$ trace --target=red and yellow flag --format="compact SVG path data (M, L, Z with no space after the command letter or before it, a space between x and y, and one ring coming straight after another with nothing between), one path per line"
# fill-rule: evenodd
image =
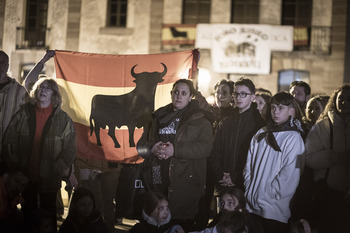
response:
M143 131L142 127L150 118L150 112L171 102L170 91L173 83L180 78L192 78L192 71L196 71L199 54L198 49L178 52L146 55L113 55L84 53L68 51L56 51L55 60L56 76L63 99L63 109L70 115L74 122L77 136L78 157L81 158L113 161L127 163L136 159L137 153L135 145L141 136Z

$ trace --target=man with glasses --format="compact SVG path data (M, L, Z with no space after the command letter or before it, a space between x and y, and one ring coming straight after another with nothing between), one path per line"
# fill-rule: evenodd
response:
M243 190L244 190L243 177L243 169L245 165L248 150L250 145L250 141L253 136L265 123L256 107L256 104L252 102L255 98L255 86L251 80L243 77L235 83L233 95L235 106L232 114L225 118L220 122L215 136L213 148L209 164L215 172L215 176L218 187L223 186L235 186Z

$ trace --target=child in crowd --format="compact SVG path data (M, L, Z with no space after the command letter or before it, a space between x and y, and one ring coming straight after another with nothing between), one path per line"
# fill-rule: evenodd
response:
M216 132L212 152L208 164L215 173L216 182L218 186L235 186L243 190L244 189L243 180L243 171L246 161L247 154L249 147L250 141L253 136L265 123L256 107L256 104L253 102L255 98L255 85L250 79L242 77L236 83L235 81L233 96L235 106L231 114L225 118L220 122Z
M168 202L166 198L162 193L158 192L150 192L145 195L143 211L143 220L132 227L129 232L132 233L151 233L149 232L156 233L185 233L180 225L175 225L171 220L171 215Z
M268 110L268 105L270 100L272 96L269 92L261 91L257 92L256 91L256 96L255 101L257 105L257 109L258 109L262 117L265 121L267 120Z
M225 213L220 219L217 225L211 228L207 228L202 231L198 232L191 232L194 233L243 233L247 233L252 231L248 230L247 223L247 214L246 210L238 209L240 210L236 210L229 212Z
M315 124L321 114L324 110L330 97L325 95L317 95L319 96L315 96L308 101L306 107L305 116L303 117L304 127L305 125L306 134L310 131L311 127Z
M109 233L106 225L103 221L101 214L96 210L95 203L95 198L90 190L82 187L80 187L73 194L71 202L67 219L63 222L59 230L59 233L82 233L80 232L89 233Z
M233 211L229 213L226 214L220 221L217 226L218 231L216 232L233 233L247 233L251 231L248 231L247 224L246 211L240 210L236 211Z
M271 98L271 113L268 119L267 126L260 129L252 139L244 171L245 196L247 201L247 210L260 220L266 233L280 233L287 232L288 228L287 224L291 214L289 205L298 185L303 164L304 144L301 134L303 132L301 126L301 112L299 107L292 95L286 92L279 92Z
M208 226L209 227L213 227L218 224L220 218L226 213L231 212L235 210L241 209L245 209L246 202L245 200L243 191L236 187L223 187L220 189L219 204L220 211L219 213Z

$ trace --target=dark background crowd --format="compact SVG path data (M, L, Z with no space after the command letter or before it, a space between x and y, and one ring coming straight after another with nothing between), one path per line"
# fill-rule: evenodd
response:
M141 164L120 164L101 160L98 165L76 158L76 148L75 131L72 119L61 109L62 99L56 80L48 77L38 77L46 62L56 54L50 49L26 77L24 86L6 75L9 65L7 53L0 51L0 96L1 100L0 123L0 170L0 232L115 232L115 224L122 224L124 218L132 218L138 221L129 232L263 232L267 233L300 232L350 232L350 84L344 84L333 92L331 96L313 95L309 85L302 81L291 82L289 92L279 92L273 95L269 90L257 88L250 79L243 77L236 81L221 80L213 88L215 103L211 104L197 91L191 80L181 79L174 83L171 92L171 103L156 110L136 146L138 153L144 160ZM61 188L62 180L66 182L69 199L69 211L61 225L57 227L57 220L62 217ZM126 189L127 179L132 182L140 178L142 190Z

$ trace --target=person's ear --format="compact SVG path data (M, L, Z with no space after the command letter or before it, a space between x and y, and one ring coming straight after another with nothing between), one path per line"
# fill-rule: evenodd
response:
M310 97L310 95L307 95L305 98L305 102L307 103L309 101Z
M293 107L289 107L288 114L289 112L289 116L293 116L291 117L295 118L295 109Z
M251 96L251 102L253 102L255 100L256 96L257 95L253 94Z

